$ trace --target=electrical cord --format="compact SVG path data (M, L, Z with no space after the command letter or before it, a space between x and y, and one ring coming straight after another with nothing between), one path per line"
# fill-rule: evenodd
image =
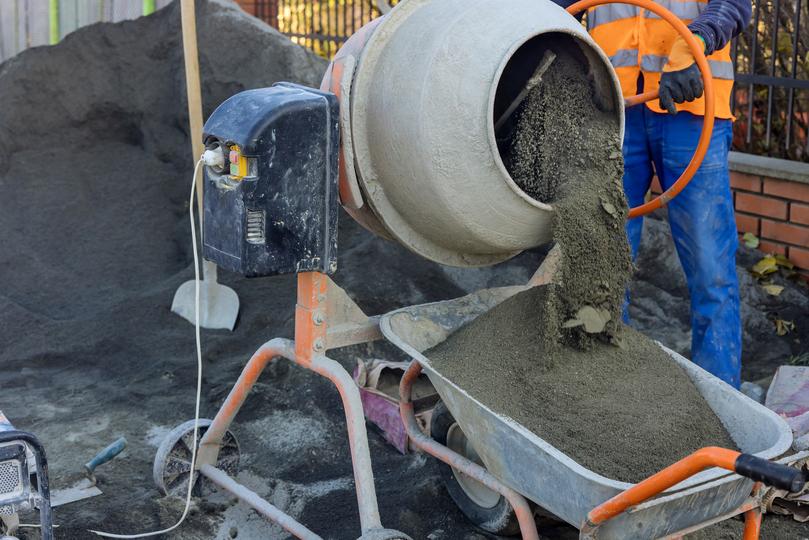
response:
M200 415L202 376L202 359L200 321L200 270L199 259L194 211L195 195L199 172L204 159L200 158L195 165L189 201L189 214L191 229L195 279L195 333L197 364L197 378L193 441L197 441ZM184 510L178 521L173 526L157 531L127 535L110 533L93 530L88 531L99 536L109 538L130 539L151 537L168 533L179 527L184 521L189 513L195 476L197 444L193 444L188 487Z

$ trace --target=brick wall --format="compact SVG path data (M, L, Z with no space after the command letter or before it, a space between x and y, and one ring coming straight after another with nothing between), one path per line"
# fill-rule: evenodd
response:
M736 222L740 236L749 231L760 239L759 251L780 254L789 258L804 276L809 280L809 164L731 152L730 164L731 172L730 177L736 213ZM659 195L660 188L656 178L652 185L652 195Z
M252 15L256 16L256 0L235 0L244 10Z
M787 256L792 262L805 271L809 271L809 183L733 171L730 176L734 194L738 229L740 233L751 232L761 239L759 250L769 253L777 253Z

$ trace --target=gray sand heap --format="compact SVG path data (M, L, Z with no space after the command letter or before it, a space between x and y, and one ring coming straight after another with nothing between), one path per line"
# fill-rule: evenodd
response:
M512 297L454 334L427 353L439 370L493 409L514 418L583 465L617 480L636 482L705 445L736 447L730 436L684 372L654 342L620 323L624 292L633 271L624 225L628 209L620 185L623 171L618 126L613 116L596 107L584 68L570 52L560 47L554 64L523 104L507 161L515 181L534 197L543 196L555 209L555 240L561 248L562 259L556 285L534 288Z

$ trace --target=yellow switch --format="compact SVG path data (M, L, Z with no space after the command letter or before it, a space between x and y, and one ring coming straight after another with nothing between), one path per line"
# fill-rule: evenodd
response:
M229 153L230 171L230 177L234 180L240 180L247 176L248 170L248 165L247 158L241 154L240 148L236 145L232 145Z

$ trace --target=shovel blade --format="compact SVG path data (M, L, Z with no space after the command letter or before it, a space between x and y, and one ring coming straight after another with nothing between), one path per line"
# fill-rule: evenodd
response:
M203 279L200 283L200 311L199 318L201 327L208 329L225 329L232 331L235 326L239 311L239 301L237 293L231 288L209 279ZM176 291L172 305L172 312L176 313L193 324L195 323L195 281L191 280L182 284Z

